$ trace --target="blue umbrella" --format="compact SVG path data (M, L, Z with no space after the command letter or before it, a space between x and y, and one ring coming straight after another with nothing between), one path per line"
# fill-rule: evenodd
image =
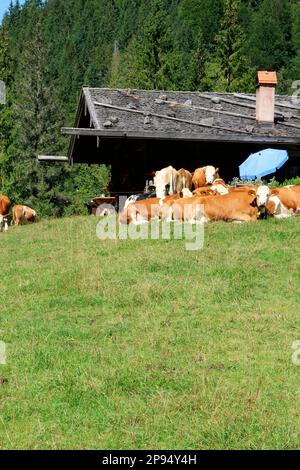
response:
M240 176L241 179L246 179L253 180L258 177L263 177L270 174L275 173L279 169L287 162L289 158L288 154L286 150L267 149L260 152L253 154L251 154L243 164L239 166Z

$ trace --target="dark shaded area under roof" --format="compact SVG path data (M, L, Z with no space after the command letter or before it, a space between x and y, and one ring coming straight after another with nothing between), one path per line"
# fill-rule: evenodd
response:
M187 92L171 92L88 88L82 90L74 128L63 128L62 133L71 136L68 158L71 163L103 163L112 165L115 184L120 189L122 179L127 175L127 183L123 185L128 191L140 189L151 172L170 164L177 168L184 167L191 170L200 165L214 164L220 166L222 175L228 178L238 175L237 167L251 152L269 147L286 148L292 158L300 156L300 108L289 96L276 96L275 121L275 128L263 128L256 125L256 100L254 95ZM300 173L300 163L297 157L281 172L282 179ZM132 184L128 182L128 173L131 177Z

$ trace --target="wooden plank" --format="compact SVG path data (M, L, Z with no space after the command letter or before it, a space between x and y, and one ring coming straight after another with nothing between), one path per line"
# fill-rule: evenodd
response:
M83 92L85 99L85 101L87 105L89 111L90 117L95 128L99 129L100 128L97 116L90 93L88 86L83 88Z
M279 125L292 128L299 129L300 131L300 125L295 124L287 122L278 122L277 125Z
M63 135L80 136L98 136L104 139L119 139L142 140L165 140L188 141L197 141L221 143L246 143L269 144L271 143L280 145L291 144L300 145L300 137L288 137L264 135L254 135L250 134L246 135L225 135L197 134L180 134L173 132L156 132L142 131L144 132L107 130L82 128L69 128L63 127L61 131Z
M203 111L212 113L217 114L226 115L228 116L251 120L256 120L256 116L252 115L246 115L229 111L220 110L212 108L203 107L201 106L189 105L175 101L164 101L165 104L168 104L172 106L172 107L175 106L179 108L185 108L197 111Z
M296 110L300 112L300 108L296 106L288 104L284 104L282 103L276 102L276 96L275 99L275 107L282 107L284 108ZM234 97L250 101L256 102L256 98L241 94L237 93L234 93Z
M42 162L47 161L65 162L69 162L68 157L64 156L54 156L40 155L36 158L38 158L38 161Z
M110 138L125 138L126 136L126 132L124 131L108 130L101 129L79 128L74 128L65 127L61 128L61 130L62 135L81 136L96 136Z
M243 134L247 134L247 131L236 129L229 128L207 124L196 121L177 118L166 115L159 114L157 113L149 112L147 116L152 116L163 119L170 120L174 122L178 122L198 126L208 128L230 132ZM140 114L146 116L144 111L117 106L111 105L106 103L94 102L94 105L125 112Z

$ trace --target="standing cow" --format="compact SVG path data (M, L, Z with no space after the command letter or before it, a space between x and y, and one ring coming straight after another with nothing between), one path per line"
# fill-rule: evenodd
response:
M173 195L177 193L177 181L178 177L176 169L171 166L163 169L155 173L154 181L154 185L156 188L156 195L158 199L164 198L168 195Z
M0 195L0 232L6 232L8 229L8 222L7 218L11 202L10 201L8 197L4 195Z
M28 223L33 223L38 222L38 219L36 211L29 207L24 205L17 205L12 208L13 219L13 224L16 225L22 225L23 222Z
M192 182L194 189L198 189L198 188L213 184L215 180L219 178L219 169L212 166L207 166L205 167L196 169L193 175Z
M177 173L177 180L176 191L178 194L182 192L183 189L186 189L191 190L192 186L192 180L193 176L192 175L189 171L182 168Z
M8 197L4 195L0 195L0 215L5 216L7 216L9 211L10 205L11 203Z

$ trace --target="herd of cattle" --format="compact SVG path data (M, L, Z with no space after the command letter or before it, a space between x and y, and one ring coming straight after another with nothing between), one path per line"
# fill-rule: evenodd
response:
M137 224L146 223L152 220L178 221L190 223L203 223L220 220L239 223L251 221L269 217L284 218L300 214L300 185L293 185L276 188L271 188L265 185L257 186L242 186L233 188L226 184L219 174L219 170L211 166L200 168L191 173L184 169L177 171L171 166L155 173L154 184L142 195L130 196L126 202L124 209L119 213L119 222L123 224Z
M228 185L220 177L218 169L212 166L208 166L196 169L193 174L184 169L178 171L170 166L155 173L153 185L147 188L143 195L133 195L128 198L124 208L119 214L119 222L123 224L136 224L147 223L154 219L160 219L168 222L175 221L194 223L203 223L220 220L241 223L269 217L284 218L300 214L300 185L292 185L276 188L272 188L264 185L258 186L242 186L234 188ZM11 203L8 197L0 194L0 232L8 231L8 218L12 218L13 225L20 225L24 223L33 223L38 221L37 212L26 205L17 205L13 206L11 215L9 211Z
M37 215L35 211L29 207L24 205L17 205L13 206L12 210L12 214L10 216L9 210L10 210L11 202L7 196L0 195L0 232L6 232L8 229L8 222L10 217L12 218L12 223L15 225L20 225L24 223L33 223L38 221Z

